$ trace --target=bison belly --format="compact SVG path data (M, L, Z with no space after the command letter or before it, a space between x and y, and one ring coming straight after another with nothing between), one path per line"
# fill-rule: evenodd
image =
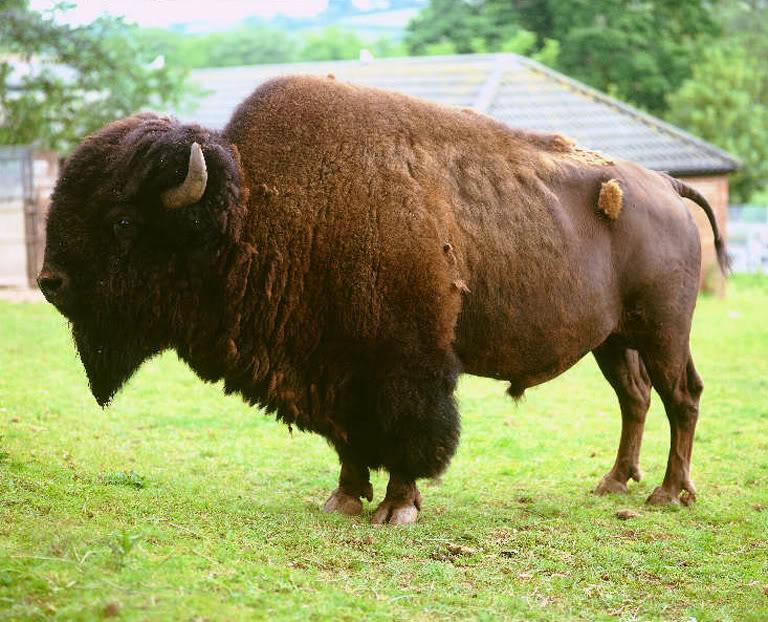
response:
M611 260L611 242L608 237L570 233L570 239L549 247L519 240L505 249L484 252L472 268L471 293L467 295L457 323L455 348L467 373L510 381L513 394L557 376L605 340L619 323L622 311L616 271Z

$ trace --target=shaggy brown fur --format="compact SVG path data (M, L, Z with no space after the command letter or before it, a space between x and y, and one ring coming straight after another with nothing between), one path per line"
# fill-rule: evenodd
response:
M486 117L324 78L288 77L265 83L241 104L222 134L148 114L117 121L85 141L67 162L54 194L41 290L72 322L74 336L96 399L104 405L146 358L171 347L206 381L224 380L224 388L268 409L286 423L324 435L338 451L343 467L338 487L325 508L355 514L371 496L368 468L386 468L392 474L387 494L373 518L377 522L413 522L422 501L414 480L440 474L454 453L460 429L452 394L459 371L508 380L513 395L554 377L592 350L619 397L625 424L617 461L599 490L620 490L634 477L650 380L662 395L674 432L666 480L651 499L674 502L683 489L693 495L688 466L701 385L688 352L688 335L698 280L700 238L680 195L692 196L685 185L627 162L609 160L579 149L560 136L511 129ZM159 197L184 179L192 142L201 144L208 168L208 187L199 203L169 211ZM595 210L602 184L616 179L634 207L609 226Z
M621 212L623 204L623 193L619 183L615 178L601 184L600 193L598 199L598 207L610 220L616 220Z

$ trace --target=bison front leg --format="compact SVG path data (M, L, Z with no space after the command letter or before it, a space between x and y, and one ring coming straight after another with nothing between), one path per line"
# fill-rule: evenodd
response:
M342 461L338 487L333 491L323 507L324 512L338 512L349 515L356 515L362 512L362 498L366 498L369 502L373 500L373 490L369 478L369 469L348 461Z
M371 520L375 524L390 524L397 525L414 523L421 508L421 495L414 480L395 474L391 474L385 498L379 505Z
M373 524L408 524L416 521L421 505L421 495L415 483L417 479L435 477L445 470L458 444L460 428L458 414L453 397L458 371L458 366L454 357L449 355L430 368L402 369L391 372L377 384L375 434L368 438L375 443L380 464L390 472L390 478L385 497L372 517Z

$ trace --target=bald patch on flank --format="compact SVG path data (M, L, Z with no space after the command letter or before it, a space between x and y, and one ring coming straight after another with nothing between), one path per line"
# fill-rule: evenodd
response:
M614 160L597 151L591 150L577 146L574 147L571 157L581 163L593 166L608 166L614 164Z
M598 200L598 207L610 220L616 220L621 212L623 204L623 191L617 179L611 179L602 184Z
M559 134L553 134L548 137L547 149L552 152L561 154L570 160L590 166L606 166L615 164L613 160L599 152L581 147L572 138Z

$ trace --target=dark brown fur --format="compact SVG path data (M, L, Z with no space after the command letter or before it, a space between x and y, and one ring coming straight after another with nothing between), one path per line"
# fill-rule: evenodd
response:
M447 465L458 443L458 418L452 396L459 371L508 380L513 395L556 376L592 350L619 395L628 439L600 490L621 489L636 472L641 428L629 420L646 405L625 395L627 386L654 385L663 396L673 429L673 453L657 500L675 500L682 489L693 493L687 469L700 385L688 352L688 335L699 273L699 238L676 180L578 148L562 137L514 130L481 115L441 107L393 93L352 86L325 78L293 77L269 81L243 102L222 134L148 115L117 121L84 142L68 162L54 196L43 277L64 280L48 297L69 317L96 399L105 404L147 356L171 347L206 381L224 380L225 388L273 411L286 423L322 434L336 447L344 466L340 483L325 508L352 513L360 511L360 497L370 497L367 469L385 467L393 476L375 522L412 522L421 501L413 480L438 475ZM209 169L209 186L200 203L171 212L160 205L159 193L181 182L192 141L201 144ZM610 223L596 209L602 183L619 181L626 210ZM122 217L139 224L123 229Z

